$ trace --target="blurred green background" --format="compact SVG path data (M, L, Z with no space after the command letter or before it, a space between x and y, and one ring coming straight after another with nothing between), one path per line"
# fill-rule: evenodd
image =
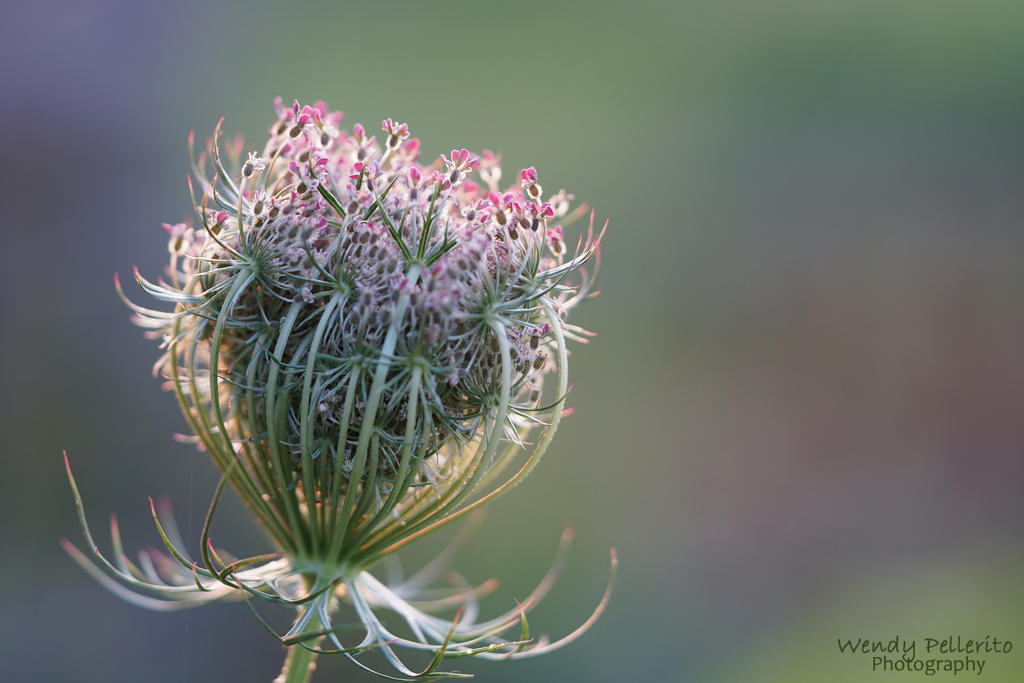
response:
M866 681L926 677L871 672L869 659L838 654L836 638L1001 637L1018 645L1009 655L989 656L982 681L1024 681L1024 305L1024 4L1017 2L813 2L365 3L15 2L4 9L0 109L4 268L0 269L0 535L0 656L6 681L270 681L284 655L241 604L166 615L127 606L93 582L59 551L59 537L81 541L59 453L68 448L95 527L117 512L129 548L159 546L145 496L167 495L194 539L217 478L204 456L170 439L185 424L150 372L158 350L133 327L113 292L113 272L159 274L165 262L164 223L188 216L185 139L190 128L202 137L224 115L226 129L259 141L272 117L272 97L322 99L373 129L384 116L409 122L429 158L455 146L502 151L507 173L535 164L548 191L564 185L611 222L603 252L602 295L580 311L579 321L600 336L573 352L574 414L531 479L498 503L456 566L473 581L498 576L503 585L484 607L505 610L543 573L565 523L577 529L577 541L555 593L530 618L532 627L558 636L585 618L603 589L612 545L621 557L620 579L610 609L592 632L565 650L527 663L457 663L486 681ZM213 537L241 554L266 548L238 508L226 509ZM365 680L348 661L322 658L316 680ZM429 557L437 539L409 548L408 565Z

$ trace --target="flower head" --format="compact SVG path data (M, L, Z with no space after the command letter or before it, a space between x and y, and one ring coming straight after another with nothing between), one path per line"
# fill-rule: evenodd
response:
M476 166L479 162L479 158L471 154L465 149L458 150L454 149L451 152L451 159L442 154L441 158L446 170L446 182L453 187L460 185L470 170Z
M529 198L538 199L541 195L542 189L537 180L537 173L535 167L530 167L521 171L521 186L526 194Z
M484 625L459 615L446 626L408 604L412 596L383 586L366 571L384 556L501 495L530 471L555 435L568 388L567 343L582 336L566 317L591 291L587 265L598 253L599 237L589 231L571 256L562 245L562 227L544 230L553 206L542 202L534 168L521 171L521 187L498 192L497 156L487 153L482 171L488 190L466 180L481 160L463 148L441 156L442 172L416 164L419 141L409 140L408 126L384 119L385 151L356 123L350 135L336 129L342 118L324 105L283 107L278 99L268 142L231 172L220 157L216 132L206 155L215 168L210 180L197 163L195 209L202 227L169 226L172 260L167 282L138 281L147 292L175 307L169 313L132 305L138 323L164 338L165 353L159 364L202 448L266 530L280 554L224 563L208 543L209 519L204 531L203 568L171 548L194 591L160 580L166 572L128 583L193 605L226 596L262 597L305 607L290 642L315 641L325 635L347 655L378 647L401 675L413 675L392 650L401 645L432 652L514 657L543 652L555 645L500 638L531 604ZM329 612L337 600L350 600L368 633L356 650L342 645L330 624ZM393 609L408 623L413 639L397 638L374 617L374 608ZM452 601L472 604L474 592L454 591ZM162 530L169 520L154 513Z
M395 123L389 118L382 121L382 128L384 132L388 134L386 145L389 150L397 148L410 136L407 123Z

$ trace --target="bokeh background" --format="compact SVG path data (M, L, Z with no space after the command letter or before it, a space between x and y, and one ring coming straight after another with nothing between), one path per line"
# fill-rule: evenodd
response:
M877 1L492 3L476 2L286 3L14 0L3 11L0 46L0 187L3 265L0 269L0 548L0 651L4 681L271 681L284 654L240 604L166 615L127 606L93 582L59 551L59 537L81 541L59 453L68 448L95 527L116 512L129 547L157 546L146 495L167 495L194 538L217 477L205 458L170 438L185 427L172 398L149 373L157 351L130 323L111 286L113 272L159 274L165 262L162 223L188 216L185 139L190 128L202 137L224 114L225 128L259 140L272 117L272 97L322 99L372 129L386 115L409 123L430 156L460 146L503 151L507 173L535 163L547 190L565 186L611 222L604 249L603 294L579 313L597 340L573 353L574 414L531 479L497 504L457 565L473 581L498 575L503 585L484 607L506 609L542 574L564 524L575 526L577 542L556 591L531 619L531 626L557 636L586 617L606 581L608 548L617 547L622 571L611 608L588 636L563 651L527 663L457 663L486 681L878 681L867 659L838 655L836 638L993 636L1016 641L1012 654L989 657L982 681L1024 681L1024 251L1024 3L1012 2ZM213 537L240 552L264 549L258 532L229 504ZM364 680L348 661L322 658L316 681ZM403 558L411 565L431 554L433 540Z

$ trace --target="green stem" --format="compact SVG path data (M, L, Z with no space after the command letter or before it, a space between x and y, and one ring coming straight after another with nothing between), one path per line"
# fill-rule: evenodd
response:
M300 643L290 646L280 675L272 683L308 683L311 679L316 667L316 660L318 653L304 647ZM306 625L302 633L309 633L314 632L322 628L318 619L312 617ZM309 647L316 648L322 639L318 638L307 642Z
M281 674L275 679L274 683L306 683L311 680L314 671L316 667L315 660L318 654L299 645L290 646Z

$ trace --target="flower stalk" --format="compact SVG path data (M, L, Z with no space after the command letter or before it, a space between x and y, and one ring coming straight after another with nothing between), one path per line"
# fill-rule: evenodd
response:
M316 667L315 661L318 654L313 650L302 647L290 647L281 674L275 679L274 683L306 683L311 680Z
M281 673L273 683L308 683L315 672L319 646L323 639L323 635L319 631L320 622L313 618L313 607L308 607L300 613L291 632L297 631L297 640L295 644L289 647Z

